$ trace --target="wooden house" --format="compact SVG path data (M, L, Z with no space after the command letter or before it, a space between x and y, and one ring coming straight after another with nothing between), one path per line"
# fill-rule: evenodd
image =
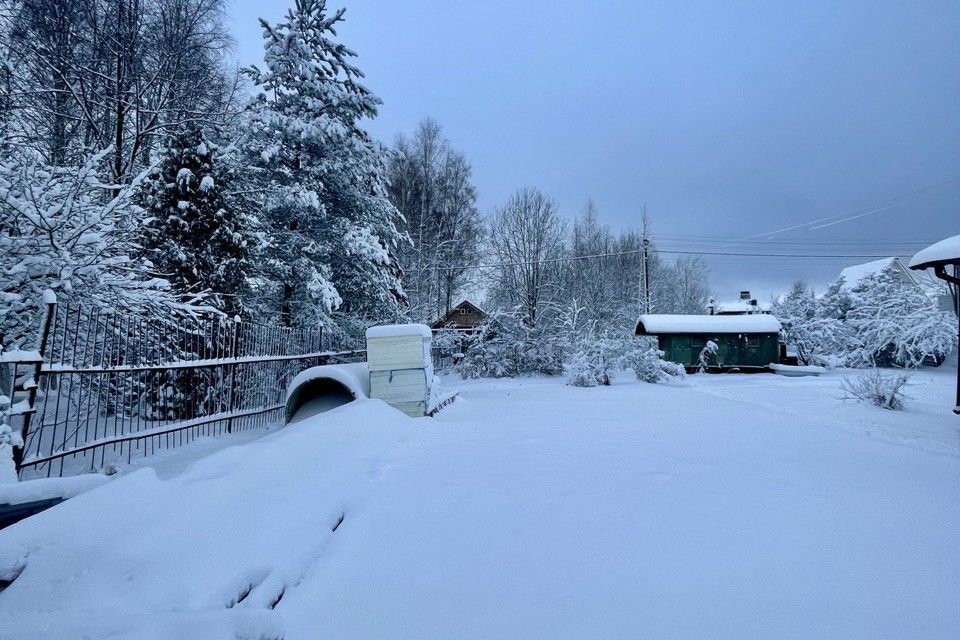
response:
M635 335L655 337L667 360L681 364L690 370L699 368L701 354L711 341L717 345L716 351L707 357L707 368L713 370L763 370L780 360L779 334L781 327L779 321L770 314L725 315L684 315L646 314L639 317Z
M463 300L453 308L443 317L434 322L431 327L434 333L439 331L450 330L468 334L478 333L481 326L486 318L485 313L477 306L467 300Z

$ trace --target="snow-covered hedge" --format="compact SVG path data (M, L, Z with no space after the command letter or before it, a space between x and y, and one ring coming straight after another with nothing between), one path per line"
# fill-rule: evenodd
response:
M594 331L564 331L555 327L551 330L529 327L513 314L497 313L489 318L478 335L461 339L465 356L457 367L463 378L512 377L523 375L563 375L569 385L588 387L610 384L615 373L632 369L638 380L654 383L684 378L685 374L683 366L663 360L663 352L658 350L654 339L634 337Z

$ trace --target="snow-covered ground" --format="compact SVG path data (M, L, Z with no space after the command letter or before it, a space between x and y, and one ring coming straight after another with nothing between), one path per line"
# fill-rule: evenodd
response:
M553 379L454 382L462 396L434 419L410 419L374 400L359 401L206 456L183 471L160 476L141 468L0 532L0 580L18 576L0 595L0 638L195 638L199 639L428 638L958 638L960 632L960 420L951 413L953 378L949 370L917 374L905 412L839 401L839 373L813 378L748 375L691 376L683 386L650 385L624 380L610 388L572 389Z

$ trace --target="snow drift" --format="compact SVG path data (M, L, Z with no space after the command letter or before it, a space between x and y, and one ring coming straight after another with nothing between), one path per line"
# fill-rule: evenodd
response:
M197 462L180 475L162 481L152 469L142 469L87 492L0 532L0 580L13 581L0 594L0 638L55 638L62 640L85 638L195 638L199 640L284 637L275 606L320 561L342 521L346 525L411 435L424 432L422 426L414 430L409 419L376 400L364 400L278 431L251 444L231 447Z

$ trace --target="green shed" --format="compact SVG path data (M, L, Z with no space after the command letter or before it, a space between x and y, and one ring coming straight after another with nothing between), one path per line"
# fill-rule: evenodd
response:
M735 315L684 315L646 314L639 317L635 335L655 337L667 360L681 364L691 370L700 366L700 355L710 340L717 345L716 352L707 358L708 368L714 370L762 370L779 361L779 334L781 327L779 321L771 315L765 314Z

